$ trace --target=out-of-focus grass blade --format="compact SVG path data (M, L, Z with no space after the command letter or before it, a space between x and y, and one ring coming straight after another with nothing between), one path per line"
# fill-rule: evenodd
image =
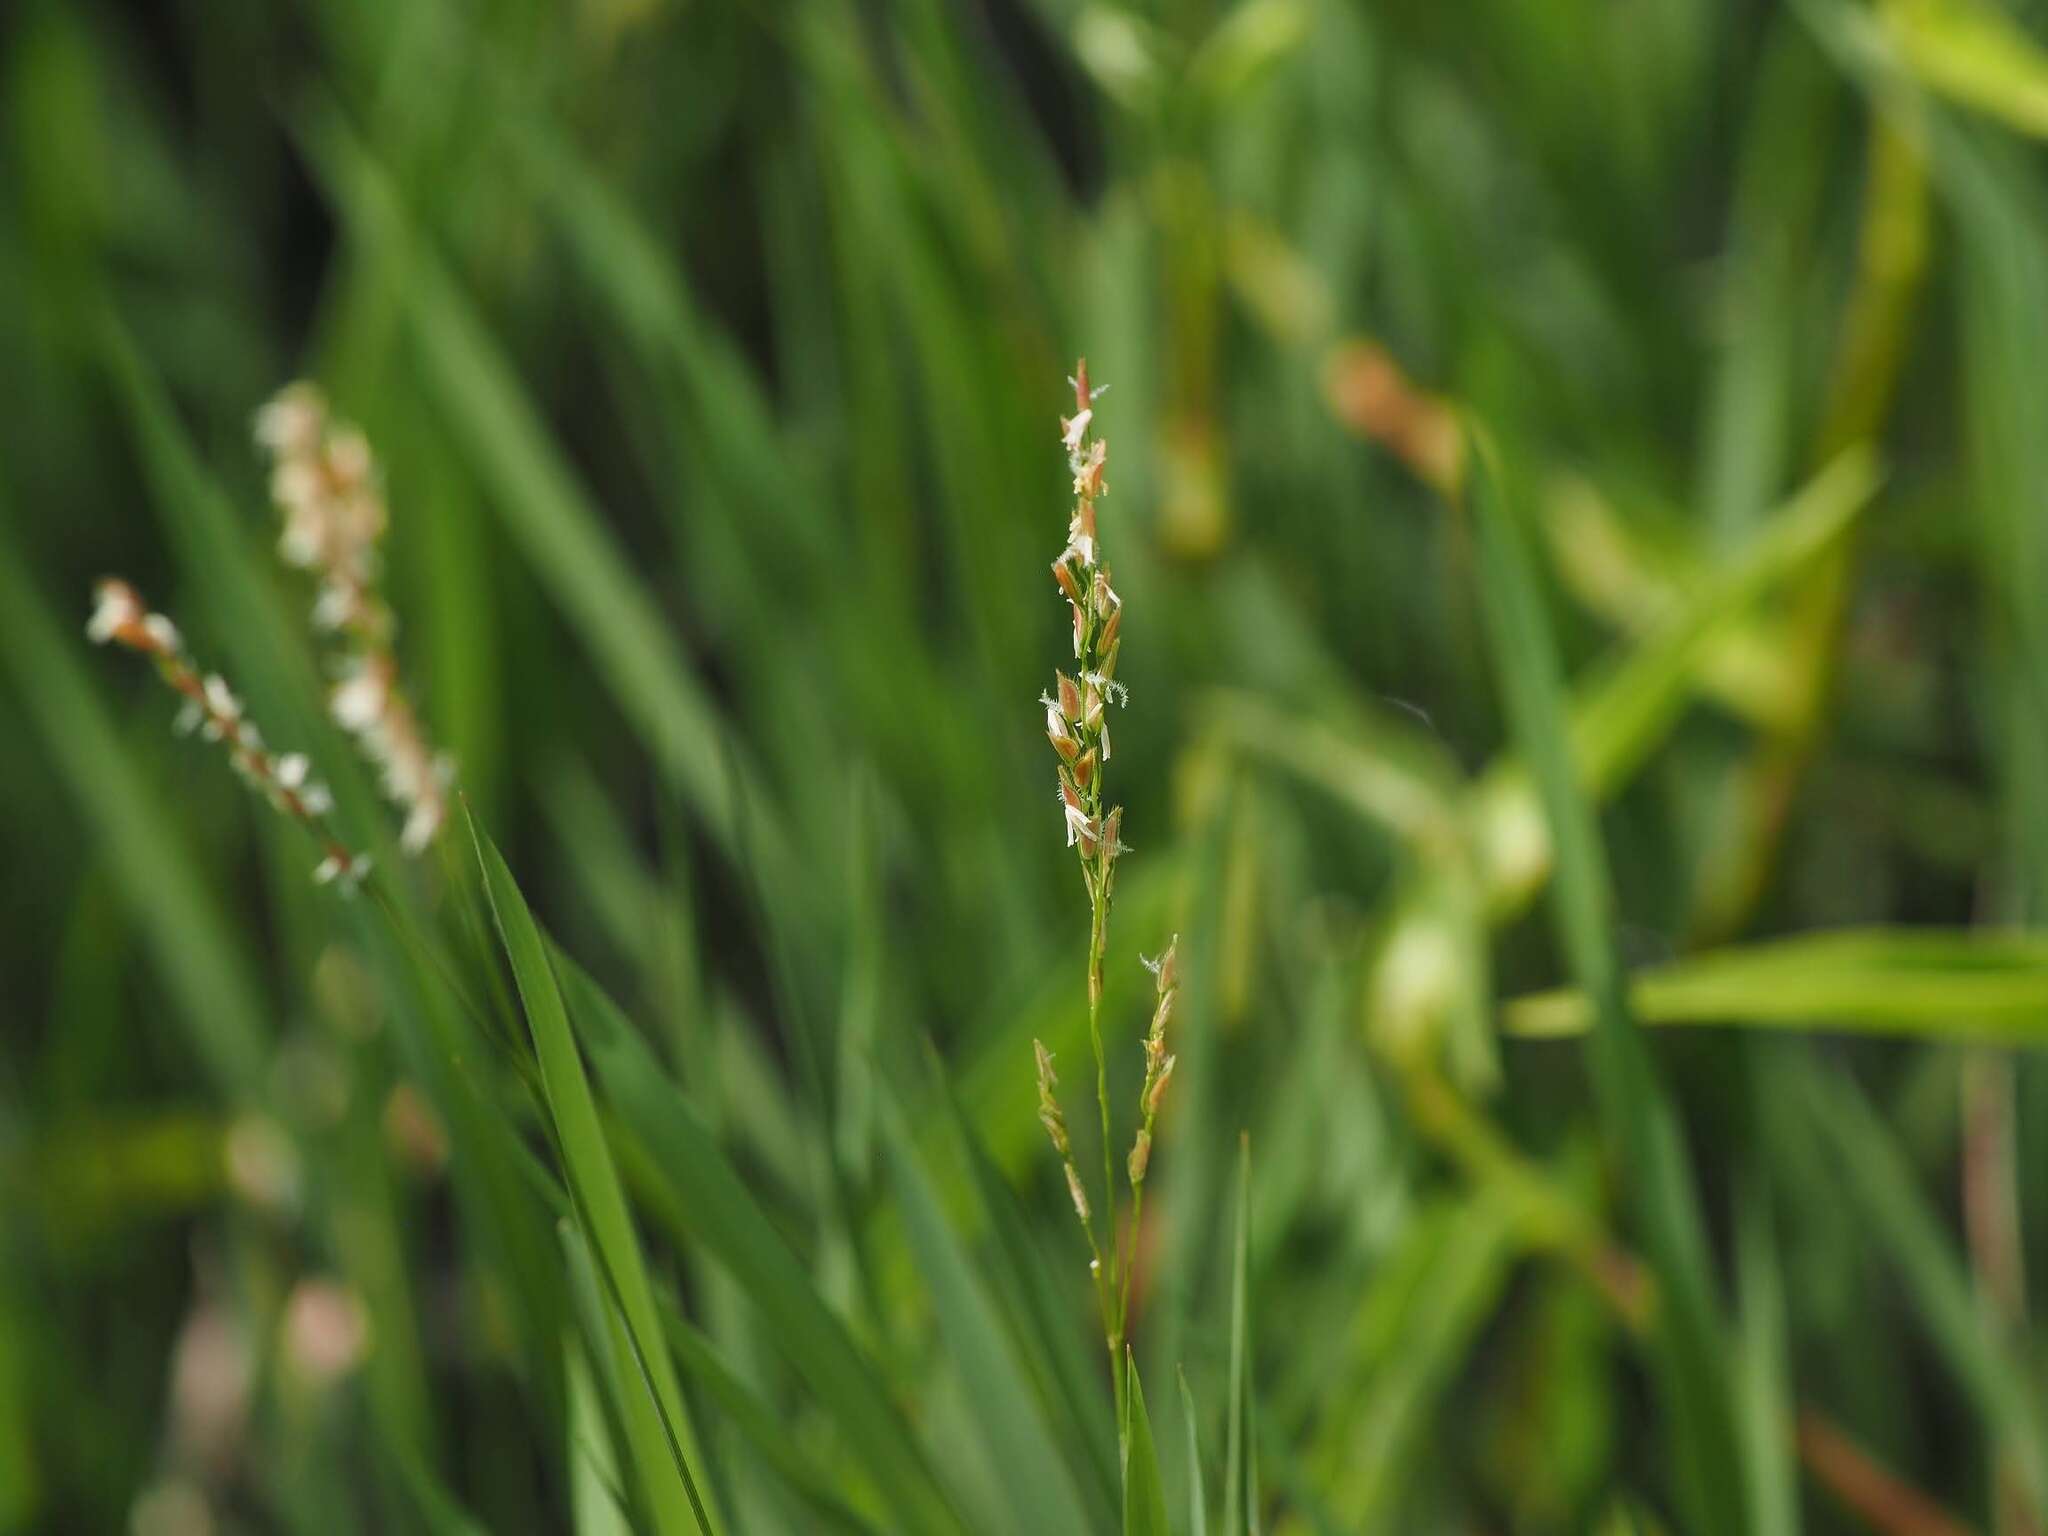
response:
M1207 1536L1208 1510L1195 1403L1183 1368L1176 1367L1176 1374L1184 1429L1188 1506L1187 1536Z
M644 1390L622 1392L628 1448L660 1532L716 1529L696 1469L704 1465L668 1352L662 1348L660 1321L645 1262L540 932L497 848L471 820L469 825L494 918L511 965L538 1057L548 1112L575 1213L618 1312L616 1321Z
M615 1518L631 1529L636 1514L644 1523L649 1517L643 1505L637 1508L621 1462L630 1467L630 1431L626 1423L628 1387L621 1373L622 1341L615 1312L607 1303L589 1247L574 1219L565 1214L557 1220L555 1234L564 1263L570 1315L580 1333L565 1331L564 1396L574 1391L573 1372L580 1367L588 1396L579 1404L569 1396L566 1426L572 1436L578 1432L578 1407L596 1432L583 1445L570 1445L575 1464L570 1485L576 1519L598 1525Z
M570 1412L568 1425L572 1516L578 1536L631 1536L632 1527L622 1504L622 1488L616 1454L585 1353L572 1341L568 1348L567 1378Z
M989 1277L1024 1355L1023 1366L1038 1378L1070 1465L1096 1472L1102 1497L1100 1512L1104 1519L1113 1518L1119 1474L1108 1452L1119 1431L1101 1391L1100 1358L1083 1348L1084 1334L1072 1327L1071 1291L1057 1286L1046 1268L1042 1242L1026 1227L1011 1190L1004 1184L966 1118L935 1049L928 1052L949 1137L943 1140L927 1136L926 1157L939 1166L965 1166L975 1208L971 1218L987 1229L996 1247ZM1084 1477L1083 1495L1099 1491Z
M1772 1075L1835 1155L1842 1187L1861 1212L1871 1234L1888 1251L1943 1358L2002 1443L2011 1447L2035 1511L2048 1510L2048 1425L2025 1367L1988 1329L1967 1268L1918 1188L1915 1175L1893 1136L1853 1085L1801 1060Z
M672 1308L664 1312L669 1344L691 1379L697 1382L749 1445L832 1530L874 1534L879 1528L865 1515L848 1504L830 1472L811 1461L792 1436L786 1415L766 1404L726 1365L713 1342Z
M656 1058L602 991L574 965L560 957L559 971L583 1044L618 1117L666 1176L668 1186L650 1213L700 1243L728 1269L760 1311L768 1335L804 1378L907 1530L926 1536L946 1536L961 1529L887 1391L818 1294L808 1273L704 1129L681 1091L664 1075Z
M337 116L315 117L307 134L319 169L359 239L405 250L407 310L428 380L498 513L539 579L591 651L597 675L610 687L675 786L689 796L710 830L735 857L739 833L727 758L730 733L679 655L662 615L608 534L597 509L552 440L487 325L409 218L386 174ZM793 894L779 874L790 867L782 842L755 806L747 835L767 886L779 899Z
M1778 1247L1769 1204L1760 1188L1745 1186L1737 1190L1735 1239L1741 1363L1739 1388L1749 1473L1747 1530L1755 1536L1798 1536L1800 1525L1798 1470L1793 1450L1793 1416L1787 1353L1785 1302Z
M902 1216L905 1234L921 1278L929 1290L948 1355L971 1392L978 1432L1013 1508L995 1523L1022 1532L1086 1529L1088 1522L1071 1472L1059 1454L981 1278L949 1224L897 1104L885 1100L880 1120L881 1148Z
M1577 691L1568 719L1561 721L1577 785L1593 800L1603 799L1630 778L1680 715L1718 641L1762 594L1834 546L1875 492L1880 480L1869 452L1852 448L1829 465L1725 564L1687 591L1684 601L1640 644L1628 650ZM1474 789L1472 808L1492 898L1500 909L1513 911L1539 888L1551 865L1552 849L1525 767L1529 748L1524 744L1518 757L1500 762Z
M1877 8L1881 24L1901 60L1916 77L1934 89L2025 134L2048 138L2048 54L2010 14L1983 0L1906 0Z
M268 1052L267 1008L246 957L215 900L196 876L197 862L178 846L177 817L154 799L77 659L84 628L58 625L26 577L4 534L0 534L0 653L83 815L96 827L102 847L202 1063L223 1092L244 1101L256 1095Z
M1336 1400L1324 1402L1311 1426L1318 1485L1346 1529L1379 1529L1415 1475L1434 1413L1500 1298L1519 1250L1514 1199L1489 1186L1469 1200L1436 1203L1406 1224L1399 1247L1383 1261L1361 1293L1344 1340L1331 1350Z
M1704 1531L1740 1529L1743 1480L1712 1275L1692 1181L1673 1116L1627 1008L1611 932L1613 900L1599 830L1575 766L1557 651L1521 528L1503 497L1494 450L1475 433L1469 437L1468 480L1487 630L1514 737L1534 780L1556 852L1555 923L1571 969L1597 1009L1590 1056L1597 1094L1665 1300L1658 1330L1660 1371L1679 1458L1679 1486L1694 1523Z
M1124 1366L1126 1373L1126 1422L1123 1435L1124 1489L1122 1530L1125 1536L1171 1536L1155 1443L1134 1358L1127 1351Z
M1802 935L1710 951L1638 972L1630 979L1629 1002L1635 1017L1650 1025L1725 1024L1788 1029L1830 1028L1858 1033L2033 1043L2048 1038L2048 935L1974 930L1868 928ZM1592 1025L1595 1008L1582 990L1557 990L1514 999L1504 1009L1503 1028L1517 1035L1546 1038L1582 1033Z
M1250 1506L1248 1463L1256 1453L1249 1439L1249 1400L1252 1393L1249 1302L1250 1202L1250 1137L1241 1135L1239 1149L1236 1227L1233 1251L1230 1323L1229 1391L1224 1497L1224 1529L1227 1536L1245 1536L1257 1516Z

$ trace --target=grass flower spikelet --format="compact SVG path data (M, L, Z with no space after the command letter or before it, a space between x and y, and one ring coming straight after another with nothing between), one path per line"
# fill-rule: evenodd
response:
M178 720L180 730L196 730L204 740L221 743L235 772L267 799L278 812L304 825L321 842L323 857L312 873L317 881L351 892L369 870L370 859L349 849L327 824L334 800L324 783L312 777L309 760L301 753L273 754L223 676L202 673L186 651L180 633L167 617L151 611L135 588L124 580L109 578L98 583L86 634L96 643L113 643L150 657L164 682L185 701Z

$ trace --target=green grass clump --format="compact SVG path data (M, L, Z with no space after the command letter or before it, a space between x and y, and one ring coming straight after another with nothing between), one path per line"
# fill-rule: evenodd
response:
M431 0L187 8L28 0L0 17L0 721L0 1531L859 1532L2034 1532L2048 1519L2040 1336L2048 1102L2048 483L2048 31L2020 0L1337 5L1326 1L467 5Z

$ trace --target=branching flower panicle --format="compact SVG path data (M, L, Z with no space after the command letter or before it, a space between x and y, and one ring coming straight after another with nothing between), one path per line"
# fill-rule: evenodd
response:
M315 880L351 891L369 871L369 857L352 852L331 829L332 796L326 785L311 776L308 759L300 753L273 754L222 676L202 673L189 656L178 630L166 616L150 611L135 588L123 580L109 578L96 585L95 607L86 627L94 643L115 643L150 657L163 680L185 700L177 724L223 746L232 768L283 814L303 824L321 844L324 856L313 872Z
M302 381L288 386L256 414L255 439L272 457L271 494L283 517L278 553L289 564L316 573L320 584L312 615L314 626L337 639L338 679L329 700L334 719L353 735L367 758L378 768L386 795L407 813L400 844L411 854L429 846L446 820L453 763L430 747L416 712L402 688L394 648L395 616L379 590L380 542L389 520L373 455L361 431L332 418L320 390Z

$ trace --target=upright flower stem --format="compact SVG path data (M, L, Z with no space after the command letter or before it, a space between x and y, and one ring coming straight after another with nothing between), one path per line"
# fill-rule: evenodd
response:
M1058 791L1069 846L1076 849L1091 908L1087 979L1088 1032L1094 1059L1101 1137L1106 1242L1098 1241L1086 1188L1074 1160L1065 1120L1057 1100L1050 1052L1036 1042L1041 1119L1062 1161L1076 1211L1087 1238L1120 1426L1127 1394L1125 1343L1145 1174L1158 1101L1173 1062L1163 1053L1163 1029L1171 1005L1172 949L1154 966L1161 979L1161 1001L1146 1041L1147 1070L1140 1101L1141 1126L1127 1166L1134 1195L1131 1227L1120 1238L1116 1216L1116 1182L1107 1054L1102 1029L1103 972L1116 863L1121 852L1121 808L1106 805L1104 780L1111 747L1106 711L1126 695L1114 676L1120 648L1121 603L1099 558L1095 501L1105 493L1106 443L1091 433L1097 390L1091 389L1084 359L1074 374L1075 415L1060 422L1075 499L1066 545L1051 571L1070 608L1076 676L1056 672L1056 691L1042 698L1048 737L1058 756Z
M1124 1393L1123 1347L1124 1311L1121 1299L1113 1312L1109 1298L1114 1291L1127 1296L1127 1279L1120 1287L1117 1231L1115 1219L1112 1137L1106 1054L1100 1027L1103 961L1106 947L1108 897L1106 877L1091 877L1088 883L1091 900L1091 933L1088 960L1088 1018L1091 1046L1095 1060L1106 1203L1105 1217L1109 1262L1106 1271L1098 1253L1095 1266L1116 1403L1118 1425L1123 1423Z

